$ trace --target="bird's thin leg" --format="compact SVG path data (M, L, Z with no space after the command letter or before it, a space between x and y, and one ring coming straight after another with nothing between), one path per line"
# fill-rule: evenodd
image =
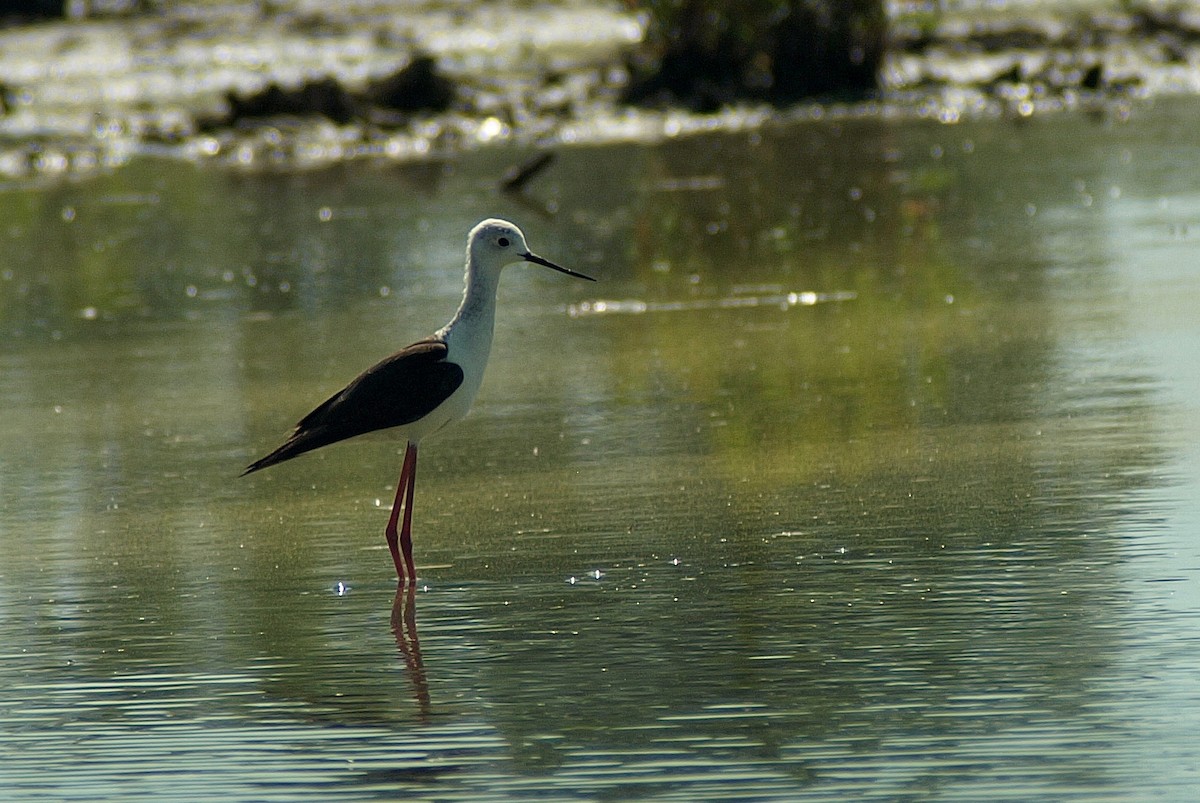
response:
M408 482L405 500L403 523L400 534L400 545L405 563L408 571L409 582L415 584L416 578L412 546L411 528L417 457L417 447L416 443L410 443L407 448L405 462L408 467Z
M411 490L406 494L406 489L411 489L413 468L415 461L415 449L412 444L408 444L391 512L385 533L386 540L393 559L399 582L403 583L405 579L405 567L402 561L398 538L397 526L403 505L407 494L411 504ZM408 538L410 545L408 549L409 558L408 562L411 567L411 533ZM405 532L409 530L409 516L405 515ZM415 581L415 575L411 578Z

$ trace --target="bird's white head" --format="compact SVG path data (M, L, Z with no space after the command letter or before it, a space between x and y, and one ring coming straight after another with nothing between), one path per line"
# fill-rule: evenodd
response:
M593 281L592 277L564 268L532 253L527 246L524 233L514 224L503 219L485 219L472 229L468 238L468 271L497 271L509 264L522 261L541 265L572 276Z

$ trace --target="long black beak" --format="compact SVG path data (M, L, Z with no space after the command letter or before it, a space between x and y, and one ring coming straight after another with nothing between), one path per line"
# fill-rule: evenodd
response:
M530 252L527 252L521 255L525 261L544 266L568 275L590 281L597 281L592 277L564 268Z

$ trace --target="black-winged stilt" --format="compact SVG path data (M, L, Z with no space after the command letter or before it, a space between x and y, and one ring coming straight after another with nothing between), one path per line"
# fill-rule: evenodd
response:
M369 368L299 421L286 443L244 469L243 476L330 444L378 430L392 429L407 445L394 502L385 534L400 582L416 582L411 537L411 519L417 454L420 441L466 415L480 386L489 355L493 334L498 283L503 267L523 260L576 277L593 281L592 277L563 268L530 252L520 228L505 220L486 219L474 227L468 237L464 298L452 320L430 337L416 342ZM403 508L403 522L398 532L396 527Z

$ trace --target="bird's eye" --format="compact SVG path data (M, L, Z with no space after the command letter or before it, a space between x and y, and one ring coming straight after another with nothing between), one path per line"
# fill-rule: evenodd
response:
M497 242L500 247L505 248L510 245L510 240L506 237L500 237Z

